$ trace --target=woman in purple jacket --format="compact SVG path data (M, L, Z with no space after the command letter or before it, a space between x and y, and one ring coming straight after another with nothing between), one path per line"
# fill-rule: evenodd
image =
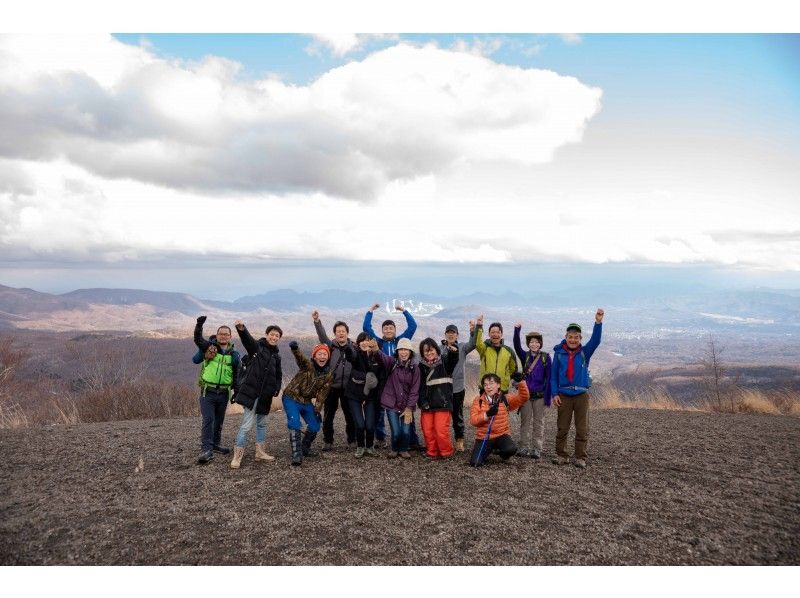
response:
M420 383L420 372L418 364L413 360L414 352L410 340L402 337L398 342L394 358L380 352L376 355L382 362L387 373L387 379L381 397L381 405L386 411L389 421L391 432L391 450L386 456L391 459L399 456L410 459L409 445L413 414L418 400Z
M543 338L540 332L530 332L525 335L525 339L528 350L524 351L520 341L521 323L515 325L514 336L514 348L522 364L522 372L525 377L525 381L530 393L530 400L524 403L519 410L521 418L518 456L527 456L536 459L540 458L543 445L544 425L544 408L551 405L551 393L549 378L552 364L549 354L541 350L543 343Z

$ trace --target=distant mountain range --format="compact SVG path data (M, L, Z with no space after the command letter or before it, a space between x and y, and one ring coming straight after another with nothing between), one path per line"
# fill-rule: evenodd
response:
M520 316L580 310L588 312L599 306L625 313L630 327L637 321L642 329L663 326L718 326L735 325L754 328L777 330L781 327L795 331L800 324L800 291L763 289L691 292L685 288L653 287L647 293L643 288L607 287L579 287L556 294L541 293L528 296L513 292L493 294L485 292L449 297L420 293L392 296L380 291L350 291L337 289L309 292L286 289L242 297L233 301L205 300L183 293L127 289L90 288L55 295L24 288L0 286L0 328L29 327L46 328L49 321L63 320L66 330L80 326L76 313L91 320L93 325L137 329L145 327L185 327L189 319L203 313L229 318L255 313L304 314L312 309L362 312L375 302L383 304L397 300L437 307L430 312L437 318L459 320L481 312L502 311Z

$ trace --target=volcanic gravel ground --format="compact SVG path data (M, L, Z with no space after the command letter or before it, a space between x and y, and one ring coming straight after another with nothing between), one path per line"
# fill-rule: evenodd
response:
M254 463L252 435L240 470L230 470L228 457L218 456L207 466L196 466L200 418L118 422L0 432L0 564L443 564L800 564L800 420L789 417L633 410L592 410L588 469L552 465L556 412L547 410L545 459L512 458L507 464L492 456L489 466L477 469L466 466L468 452L446 461L429 461L418 454L408 461L366 457L358 460L343 446L343 422L337 414L337 449L291 468L284 413L270 414L267 449L279 457L274 463ZM242 416L230 414L224 428L224 444L231 446ZM467 425L467 447L472 445L472 428ZM519 417L511 417L515 434Z

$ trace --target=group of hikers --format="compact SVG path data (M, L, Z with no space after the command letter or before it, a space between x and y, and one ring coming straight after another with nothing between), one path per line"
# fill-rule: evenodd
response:
M476 428L469 464L480 467L491 453L505 460L515 455L541 459L544 439L544 409L552 404L558 408L555 464L586 468L590 377L589 361L600 343L604 311L598 308L590 340L582 344L582 327L574 322L567 326L565 336L550 354L543 350L544 339L540 332L527 332L523 347L519 322L514 329L513 350L504 343L502 323L494 322L488 326L488 338L484 338L483 314L469 322L469 341L459 342L457 325L449 324L441 342L425 337L416 348L411 340L418 327L411 313L399 305L408 327L398 336L395 322L389 318L382 323L380 337L373 328L373 314L380 306L376 303L365 313L362 330L352 342L346 322L336 321L329 339L316 309L311 315L319 342L306 357L295 340L288 343L299 370L282 391L282 404L288 422L292 466L299 466L305 457L319 455L311 446L322 428L324 452L333 450L335 414L340 407L344 417L347 446L355 449L355 457L378 456L377 448L387 448L386 419L389 423L387 458L410 459L410 450L422 450L429 459L449 458L464 450L465 363L468 354L476 350L480 358L479 389L470 406L469 423ZM264 336L256 340L240 319L234 326L247 355L241 355L234 347L231 329L223 324L209 339L202 334L206 316L199 316L193 333L198 350L192 360L201 366L199 380L202 421L200 465L210 462L216 453L227 455L232 451L221 444L221 433L228 401L243 407L243 418L235 440L230 468L238 469L243 459L248 432L256 425L255 460L274 461L275 457L266 451L266 420L273 401L280 393L282 385L281 359L278 347L284 333L278 325L267 325ZM518 443L510 435L509 414L517 410L521 419ZM576 428L574 462L567 451L567 437L574 417ZM416 432L417 413L423 439Z

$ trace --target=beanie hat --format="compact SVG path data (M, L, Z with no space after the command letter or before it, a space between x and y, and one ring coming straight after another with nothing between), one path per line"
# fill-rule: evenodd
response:
M314 346L311 353L312 359L316 356L317 352L321 351L325 352L330 358L330 348L325 344L320 343Z
M382 327L387 325L396 326L393 320L389 319L387 319L382 323Z
M413 353L414 351L413 346L411 342L408 338L401 338L398 342L396 348L397 350L402 349L407 349Z
M530 341L534 338L538 340L541 346L543 346L543 337L541 333L536 331L528 332L525 337L526 341L526 346L530 344Z
M445 330L445 333L452 332L456 332L454 333L458 334L458 330L456 326L453 324L451 324L447 326Z
M582 334L582 330L579 324L575 323L571 323L567 326L566 330L567 332L574 331Z

